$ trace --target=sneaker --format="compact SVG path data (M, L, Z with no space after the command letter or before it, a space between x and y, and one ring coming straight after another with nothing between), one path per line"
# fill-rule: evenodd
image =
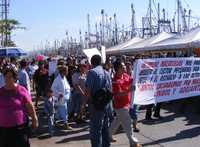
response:
M137 121L133 121L133 125L132 123L133 127L133 132L139 132L140 131L138 127L137 128L138 124L137 126Z
M136 128L133 129L134 132L140 132L140 129L136 127Z
M113 143L118 141L116 139L112 137L110 141Z
M132 145L129 147L142 147L142 145L138 143L136 145Z
M163 117L159 115L154 115L155 118L159 119L163 119Z
M72 130L74 129L67 124L65 124L64 127L66 130Z

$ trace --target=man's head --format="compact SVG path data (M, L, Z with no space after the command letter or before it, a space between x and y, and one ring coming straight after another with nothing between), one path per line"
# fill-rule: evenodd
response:
M63 65L59 65L61 66L58 66L58 70L62 77L63 76L67 76L68 74L68 66Z
M14 64L18 61L17 60L15 57L11 57L10 60L11 63Z
M92 56L91 60L91 64L95 67L101 65L102 60L100 55L96 55Z
M28 64L27 65L27 61L23 59L22 61L21 59L20 66L22 69L26 68Z

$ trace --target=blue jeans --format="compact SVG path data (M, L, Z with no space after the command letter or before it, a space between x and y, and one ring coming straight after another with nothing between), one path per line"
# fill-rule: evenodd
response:
M58 105L57 112L57 117L62 120L66 123L68 122L68 112L67 105L60 105L59 107Z
M130 108L129 113L131 117L132 120L137 120L138 119L137 112L137 105L134 104L133 108Z
M83 100L83 96L79 93L74 91L72 95L72 104L71 102L72 107L71 105L72 109L71 107L71 112L78 114L80 113L81 103L82 105Z
M48 117L48 130L51 135L54 133L54 114L50 115Z
M91 147L110 147L109 127L109 113L110 105L109 105L104 109L106 110L101 111L97 111L91 103L90 112L91 115L90 120L90 133Z

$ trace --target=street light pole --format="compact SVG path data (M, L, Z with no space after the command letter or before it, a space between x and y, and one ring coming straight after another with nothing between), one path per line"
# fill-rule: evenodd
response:
M7 46L8 44L8 7L7 0L5 0L5 42L4 46Z

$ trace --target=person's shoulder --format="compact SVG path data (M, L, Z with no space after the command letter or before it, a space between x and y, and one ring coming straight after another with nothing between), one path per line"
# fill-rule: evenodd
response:
M91 68L91 72L93 72L97 74L101 74L105 71L102 66L98 66L96 67L92 69Z
M17 88L19 92L28 92L26 88L20 85L18 85Z
M54 81L60 80L61 76L60 78L60 74L58 74L54 79Z
M126 73L123 74L123 79L127 81L133 81L133 77Z
M26 74L26 71L23 69L19 71L19 74Z
M97 73L97 72L96 68L92 68L94 69L90 69L88 72L88 74L93 74Z
M109 76L111 76L110 72L105 70L104 69L105 74Z
M31 97L27 89L24 87L20 85L17 85L17 90L20 95L24 97L28 97L26 96L30 97L29 96Z
M81 75L80 74L78 71L75 71L72 75L73 77L77 77Z
M128 78L132 77L128 74L127 73L123 73L123 76L127 78Z

